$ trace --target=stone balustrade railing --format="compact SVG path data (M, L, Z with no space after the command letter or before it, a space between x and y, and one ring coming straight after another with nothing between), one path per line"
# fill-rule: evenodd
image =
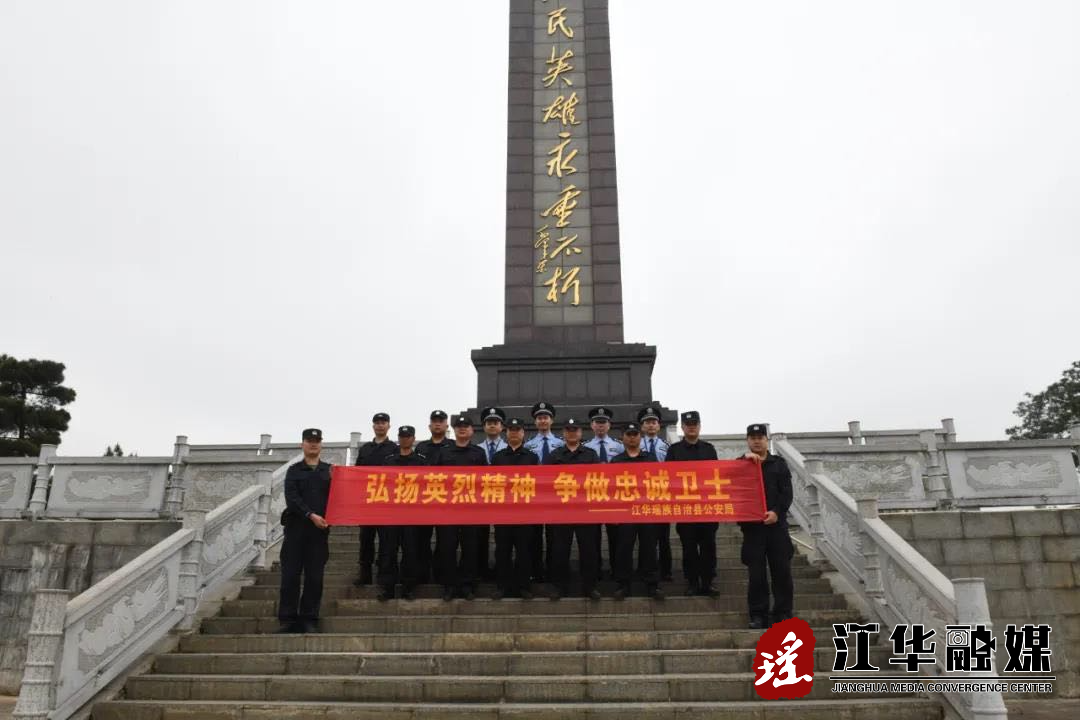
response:
M919 670L928 675L941 675L946 665L944 637L947 625L981 625L993 630L983 578L948 579L878 517L877 497L871 496L854 498L829 477L822 460L808 460L785 436L777 434L773 439L773 449L785 459L791 469L794 499L791 509L792 516L809 534L811 542L811 561L828 561L844 576L861 599L872 620L881 624L883 634L899 624L921 624L936 631L937 663ZM941 693L942 698L965 720L1005 720L1007 713L1001 693ZM963 681L964 673L951 672L949 680Z
M954 423L946 418L939 429L873 432L862 432L859 422L851 422L847 433L785 433L785 438L808 460L818 460L831 479L847 493L874 493L883 510L926 509L1012 505L1047 505L1080 503L1080 476L1076 460L1080 444L1080 426L1073 428L1069 439L978 442L956 442ZM717 447L720 457L734 457L746 452L745 438L738 435L716 435L705 437Z
M190 504L181 496L183 528L73 599L66 590L47 589L37 591L29 636L26 666L14 717L65 720L175 628L191 630L201 598L217 593L224 584L249 565L265 566L267 548L280 537L279 509L284 507L283 484L285 471L299 456L279 457L273 471L255 465L254 481L208 512L199 501ZM240 486L227 483L229 490Z
M262 435L259 445L189 445L186 436L177 436L172 457L58 457L55 445L43 445L39 458L0 458L0 518L57 519L174 519L187 509L213 509L245 488L265 483L265 478L287 460L299 456L300 444L271 444L271 435ZM360 433L352 433L350 442L325 442L323 449L323 458L334 464L348 464L355 458L360 442Z

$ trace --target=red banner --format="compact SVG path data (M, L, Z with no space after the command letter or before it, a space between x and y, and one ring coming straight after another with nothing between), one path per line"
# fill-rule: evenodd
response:
M765 516L765 499L760 467L748 460L572 465L450 467L364 467L334 466L326 521L331 525L473 525L713 522L760 521Z

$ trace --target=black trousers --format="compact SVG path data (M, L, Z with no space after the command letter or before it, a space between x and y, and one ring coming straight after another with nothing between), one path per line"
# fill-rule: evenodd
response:
M683 549L683 569L686 580L690 585L709 585L716 576L716 534L720 523L677 523L676 527Z
M436 527L438 557L436 574L439 583L445 586L456 587L463 590L475 588L477 580L477 539L479 526L465 525L445 525ZM459 560L458 551L459 546L461 551Z
M629 588L633 579L634 567L634 547L636 542L638 546L638 567L646 586L655 587L659 582L659 575L657 559L657 527L664 527L653 524L622 524L616 526L616 542L614 559L612 563L614 579L622 587Z
M527 525L508 525L506 526L495 526L495 564L498 587L505 592L527 590L530 586L530 580L533 569L532 547L535 533L535 526Z
M670 524L657 525L658 551L658 559L659 571L662 577L670 577L672 574L672 556L670 540Z
M615 563L617 540L619 536L619 524L605 524L604 528L607 538L608 562L608 566L614 576ZM603 565L602 557L598 557L598 565L602 573ZM598 553L601 551L598 546Z
M281 622L318 621L323 588L324 570L329 554L329 531L316 528L308 519L294 517L289 520L284 529L284 535L280 555L281 577L278 617Z
M547 543L548 550L547 557L550 558L550 534L546 527L542 525L529 526L532 528L532 537L530 545L530 553L532 565L532 578L539 578L545 577L550 574L549 559L547 565L545 563L545 537L547 537Z
M377 558L378 572L377 580L379 585L386 590L392 591L399 581L406 589L412 589L418 583L417 576L418 556L416 544L416 535L412 527L394 526L383 526L378 528L378 554Z
M432 537L435 530L434 526L412 526L411 530L416 547L417 557L416 575L419 583L425 583L430 579L434 570L437 579L438 574L437 565L434 561L437 554L433 554L432 547ZM438 546L436 537L436 550Z
M600 525L550 525L552 542L549 550L551 565L551 581L565 591L570 577L570 559L573 540L577 537L578 553L583 590L586 594L595 588L599 576L600 534Z
M491 568L490 559L490 548L491 526L483 525L485 526L477 526L477 572L480 577L484 577L488 576Z
M749 575L748 594L749 613L751 617L767 617L769 613L770 581L771 576L772 612L774 616L793 614L793 581L791 571L791 559L795 551L786 526L778 523L769 526L762 524L748 524L742 526L743 538L741 561L747 566Z
M362 568L370 568L376 557L376 539L379 528L372 526L364 526L360 528L359 541L359 563Z

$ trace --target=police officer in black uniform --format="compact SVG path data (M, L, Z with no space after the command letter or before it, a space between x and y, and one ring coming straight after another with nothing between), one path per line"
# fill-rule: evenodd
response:
M495 525L495 562L498 587L494 599L501 599L505 596L517 594L523 599L532 599L533 595L530 588L530 579L533 568L531 553L535 525ZM540 464L539 457L524 446L525 434L525 424L520 418L511 418L506 422L507 447L495 453L491 464L495 466L532 466Z
M288 467L284 481L285 508L280 519L284 527L284 537L280 553L281 579L278 614L280 623L279 632L317 632L325 565L328 558L329 527L324 518L330 491L330 464L321 461L322 431L316 428L309 428L302 431L303 460Z
M744 455L745 459L760 464L766 497L766 514L761 522L739 522L744 538L740 557L749 570L748 603L751 629L759 629L792 617L794 592L791 565L794 549L789 535L786 515L793 497L790 469L783 458L770 452L767 426L761 422L747 427L747 441L749 452ZM769 618L770 575L772 583L772 612Z
M441 525L436 528L439 553L437 559L443 590L443 601L451 601L456 593L468 600L474 599L477 580L477 542L479 525ZM441 450L436 464L443 466L482 466L487 464L484 450L471 442L473 431L472 423L467 416L461 415L453 419L455 442ZM457 552L459 545L461 549L460 560Z
M388 413L378 412L372 418L374 436L372 440L361 445L357 453L356 466L375 466L383 464L385 458L396 451L397 447L388 436L390 417ZM372 526L363 526L360 531L359 566L360 570L358 579L354 584L360 586L372 584L372 567L376 554L375 547L378 527Z
M438 563L432 560L438 556L438 538L433 526L426 526L414 526L413 531L416 537L418 557L417 574L418 582L426 582L434 573L436 582L441 582ZM435 410L430 413L429 423L430 439L417 444L416 451L425 457L429 465L439 465L438 457L442 450L453 444L452 440L447 437L448 417L443 410ZM432 537L435 533L435 552L433 556Z
M593 600L599 600L601 596L596 586L599 578L600 538L600 524L548 524L551 534L551 545L549 549L551 560L551 581L553 585L552 600L558 600L567 593L570 574L569 564L573 540L577 538L579 562L583 594ZM551 452L547 464L556 465L597 464L601 462L596 452L582 444L582 425L575 418L568 418L563 424L563 438L565 445Z
M668 526L651 523L622 523L615 526L615 551L611 562L617 586L613 596L615 600L622 600L630 595L634 568L634 547L636 541L639 549L639 568L647 589L647 595L657 600L665 599L659 587L659 575L657 549L657 538L658 528ZM628 423L623 433L623 451L611 459L611 464L642 463L656 463L658 458L652 453L643 451L641 447L641 430L637 423Z
M416 544L416 534L411 526L379 526L378 531L379 539L378 562L379 601L386 601L394 597L396 584L401 581L403 599L412 601L417 581L418 554ZM398 467L423 466L427 464L426 458L414 450L415 434L415 427L404 425L398 429L398 445L393 452L384 459L384 466ZM400 551L401 557L400 562L398 556Z
M683 547L683 571L687 582L686 595L706 595L714 598L718 593L712 585L716 572L716 534L719 526L719 522L677 523L676 529ZM710 442L700 440L700 414L696 411L688 411L681 414L682 439L669 447L666 458L666 462L718 460L715 448Z

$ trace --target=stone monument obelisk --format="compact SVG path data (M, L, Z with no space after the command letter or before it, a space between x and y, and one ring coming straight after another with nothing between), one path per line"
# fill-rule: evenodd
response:
M602 403L614 408L617 425L633 419L641 406L653 402L651 376L657 354L654 346L623 342L624 336L608 10L608 0L510 0L506 224L505 317L504 344L472 351L472 360L478 372L478 407L497 405L526 419L533 403L542 399L557 405L559 416L584 418L588 408ZM664 409L664 421L673 422L675 412Z

